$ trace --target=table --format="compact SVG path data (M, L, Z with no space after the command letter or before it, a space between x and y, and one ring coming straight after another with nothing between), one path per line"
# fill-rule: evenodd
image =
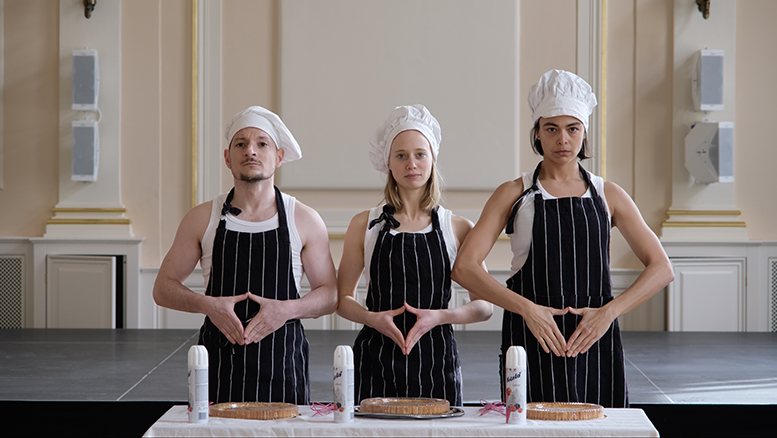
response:
M351 423L334 423L332 414L314 416L315 412L308 406L299 406L299 416L289 419L267 421L234 419L211 417L206 424L188 424L187 405L178 405L173 407L151 426L144 436L150 437L171 436L343 436L355 437L370 436L584 436L660 436L642 409L605 409L605 419L582 421L539 421L529 420L524 424L505 424L504 415L492 412L479 416L480 407L464 407L465 416L439 419L417 420L393 420L358 417Z

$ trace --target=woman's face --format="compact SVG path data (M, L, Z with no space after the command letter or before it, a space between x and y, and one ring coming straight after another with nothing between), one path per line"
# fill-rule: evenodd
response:
M426 137L418 131L414 130L408 130L402 132L395 137L392 143L389 156L388 167L392 175L399 186L409 189L421 188L425 186L430 177L433 162L429 143Z
M586 136L583 123L577 118L570 116L558 116L547 118L540 118L539 123L539 128L536 134L541 143L544 159L562 162L576 159L579 152L582 147L583 140Z

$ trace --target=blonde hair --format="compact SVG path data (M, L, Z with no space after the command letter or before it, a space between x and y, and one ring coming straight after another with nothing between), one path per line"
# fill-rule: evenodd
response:
M421 199L421 203L420 207L425 211L430 211L439 205L442 197L441 182L441 177L438 173L435 165L433 163L430 177L426 184L424 193ZM385 203L394 208L395 211L400 211L403 205L398 189L398 185L390 170L389 172L384 190L384 199Z

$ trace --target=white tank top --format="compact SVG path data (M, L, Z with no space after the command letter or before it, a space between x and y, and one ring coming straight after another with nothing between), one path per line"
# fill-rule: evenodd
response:
M510 243L513 255L511 266L511 277L521 269L525 263L531 246L534 217L534 205L533 198L537 191L530 191L522 199L517 212L514 225L515 232L510 235ZM604 192L604 179L589 172L588 173L592 184L603 201L608 213L609 218L611 216L609 208ZM522 173L522 178L524 190L531 188L534 171ZM546 191L538 179L537 184L538 188L544 199L557 199ZM591 197L590 187L582 197Z
M212 208L209 222L201 242L202 254L200 261L205 286L207 287L212 265L212 253L216 232L221 217L221 210L228 194L221 194L212 201ZM301 281L303 272L301 258L302 242L295 223L295 212L296 198L282 192L282 197L285 207L291 244L292 263L297 291L300 292ZM250 222L239 219L228 212L225 216L227 229L240 232L255 233L264 232L278 228L279 224L277 214L265 221L259 222Z
M367 224L368 228L365 233L364 248L364 264L365 268L364 272L366 284L369 284L370 278L370 270L372 254L381 228L383 223L377 225L369 230L369 223L373 220L378 218L382 214L383 205L370 209L370 211ZM452 227L452 212L440 206L437 211L440 226L444 239L450 263L452 268L455 261L457 250L457 242ZM431 222L428 226L421 230L414 233L429 233L432 229ZM397 230L391 230L391 234L397 234Z

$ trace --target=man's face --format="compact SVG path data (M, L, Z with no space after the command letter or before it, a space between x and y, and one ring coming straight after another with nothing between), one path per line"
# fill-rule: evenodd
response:
M229 147L225 152L225 159L226 165L232 172L234 179L248 183L255 183L272 178L276 169L281 165L285 150L279 150L271 137L263 130L253 127L246 127L237 132L233 137Z

